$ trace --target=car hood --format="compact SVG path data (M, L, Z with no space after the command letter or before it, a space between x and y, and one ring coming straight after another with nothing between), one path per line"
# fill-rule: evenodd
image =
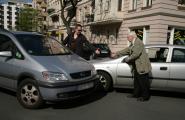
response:
M99 59L95 59L90 61L90 63L95 64L93 65L98 64L112 64L121 62L126 56L122 56L124 57L116 58L117 59L110 58L106 58L102 59L104 58Z
M48 71L57 72L69 73L73 73L83 71L91 70L93 67L92 65L87 62L87 61L76 55L62 55L60 56L33 56L32 58L43 67Z

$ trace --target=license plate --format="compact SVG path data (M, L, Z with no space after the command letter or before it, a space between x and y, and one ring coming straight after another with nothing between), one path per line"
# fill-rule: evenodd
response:
M101 53L105 53L104 54L109 52L107 51L101 51Z
M84 84L78 86L78 90L84 90L90 88L94 86L94 83L93 82Z

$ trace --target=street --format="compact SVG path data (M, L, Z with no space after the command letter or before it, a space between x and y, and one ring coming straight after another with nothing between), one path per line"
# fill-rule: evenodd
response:
M185 120L185 94L181 93L166 92L156 91L152 91L152 96L150 101L144 102L139 102L132 98L127 98L127 96L132 91L123 89L114 91L107 94L101 92L97 92L88 96L84 98L70 101L62 103L52 104L47 105L43 108L38 110L31 110L22 108L16 99L15 93L2 89L0 89L0 97L1 95L0 104L0 109L1 117L0 115L1 120L57 120L61 119L66 120L168 120Z

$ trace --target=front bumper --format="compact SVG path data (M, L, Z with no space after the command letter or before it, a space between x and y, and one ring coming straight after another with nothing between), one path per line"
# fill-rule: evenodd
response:
M42 96L44 100L49 101L59 101L63 100L72 99L84 96L91 93L96 90L99 85L99 81L97 76L95 76L92 78L87 80L76 82L71 82L63 84L54 84L56 85L50 84L46 84L40 83L39 86L40 86L39 88L41 95Z

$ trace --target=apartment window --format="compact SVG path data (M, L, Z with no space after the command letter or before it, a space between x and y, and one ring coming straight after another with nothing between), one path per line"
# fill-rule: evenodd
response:
M110 11L110 6L111 0L106 0L105 9L105 11Z
M170 27L168 28L167 41L168 39L167 43L177 45L185 45L185 35L184 37L185 32L185 28L180 28Z
M99 4L98 8L99 6L98 12L99 14L102 13L102 7L103 3L102 5L102 0L99 0Z
M143 41L144 44L147 44L149 40L149 36L150 32L148 31L150 31L150 27L149 26L138 28L130 29L130 31L135 31L136 34L139 39Z
M123 0L118 0L118 11L122 11L122 8Z
M79 17L79 21L81 22L82 18L82 10L80 8L78 13Z
M137 0L130 0L130 8L129 6L130 10L136 10L137 6Z
M181 5L185 5L185 0L178 0L178 4Z
M152 6L152 0L143 0L143 7L148 7Z

